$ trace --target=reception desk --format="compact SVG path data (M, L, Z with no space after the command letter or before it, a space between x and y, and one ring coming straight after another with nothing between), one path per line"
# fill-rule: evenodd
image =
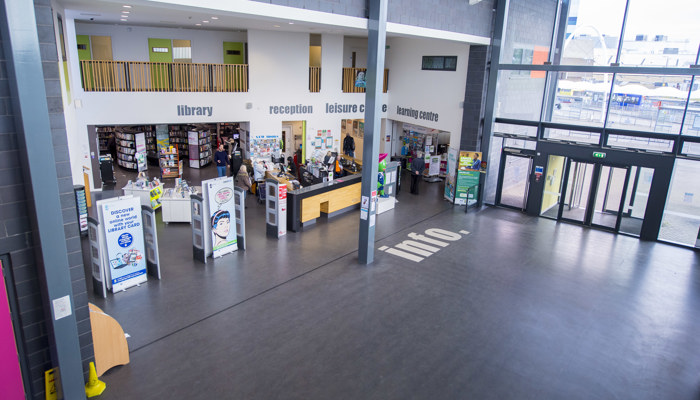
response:
M306 226L313 224L322 214L330 215L360 204L361 194L361 174L337 178L331 182L325 182L288 192L287 228L295 232L302 230Z

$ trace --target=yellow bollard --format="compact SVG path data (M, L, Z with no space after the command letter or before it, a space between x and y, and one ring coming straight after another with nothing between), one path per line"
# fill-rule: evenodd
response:
M98 379L96 370L94 362L90 362L90 366L89 379L88 383L86 383L85 388L86 395L88 398L98 396L102 394L106 388L106 384Z

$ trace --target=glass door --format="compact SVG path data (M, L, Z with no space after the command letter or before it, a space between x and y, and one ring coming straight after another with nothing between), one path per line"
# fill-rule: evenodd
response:
M566 157L557 155L549 155L547 165L540 215L548 218L557 219L562 192L563 181Z
M565 189L565 195L563 200L560 204L559 214L559 218L584 224L587 220L587 214L588 206L595 169L595 164L569 160L568 170Z
M502 171L499 184L499 196L497 204L521 210L525 210L526 208L530 177L532 165L532 157L523 155L503 152L503 156L501 170Z
M559 219L577 223L588 226L593 226L609 230L618 231L621 225L625 202L627 198L626 194L629 181L628 177L629 167L619 167L569 160L565 179L564 196L560 203L559 212Z
M624 209L622 215L619 232L625 233L636 236L640 236L650 191L652 181L654 173L654 169L634 166L632 166L628 175L627 192Z
M600 227L617 231L619 229L619 225L625 190L626 192L628 168L612 167L604 165L599 165L599 174L594 206L590 224Z

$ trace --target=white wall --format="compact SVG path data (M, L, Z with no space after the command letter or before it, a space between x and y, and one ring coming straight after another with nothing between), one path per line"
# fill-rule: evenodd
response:
M367 68L367 61L368 43L367 38L360 38L348 37L344 39L343 56L343 67L349 68L352 67L352 52L356 52L356 61L355 68Z
M420 126L450 132L450 143L458 143L461 133L463 109L459 106L464 100L469 48L468 44L455 42L425 39L390 38L387 42L390 46L386 53L386 64L390 71L389 101L388 118ZM428 55L457 56L457 71L422 71L422 56ZM438 113L438 121L425 120L397 114L397 106L417 110Z
M113 59L119 61L149 61L148 38L161 39L178 39L191 41L192 63L223 63L223 42L244 42L248 39L246 32L218 31L211 31L192 29L157 28L151 27L119 25L111 25L79 22L75 24L76 34L83 35L110 36L112 40Z

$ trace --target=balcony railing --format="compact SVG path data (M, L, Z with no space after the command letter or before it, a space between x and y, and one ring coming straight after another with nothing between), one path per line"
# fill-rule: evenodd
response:
M97 60L83 60L81 64L82 83L84 91L117 92L248 92L248 64L204 64L182 63L163 63Z
M343 68L343 79L342 84L343 92L348 93L365 93L366 89L364 85L366 72L366 68ZM384 73L383 92L386 93L388 89L389 75L389 70L385 68ZM359 79L358 83L358 74L362 71L362 79Z
M320 92L321 82L321 67L309 67L309 92Z

